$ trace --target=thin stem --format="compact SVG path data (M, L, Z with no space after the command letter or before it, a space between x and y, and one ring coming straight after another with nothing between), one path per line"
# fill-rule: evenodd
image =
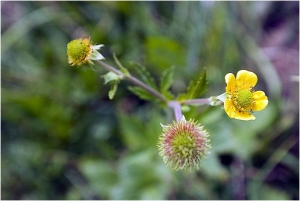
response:
M133 83L143 88L158 98L162 100L162 101L167 103L168 101L162 94L150 87L136 78L130 75L124 77L126 78Z
M182 103L182 104L189 105L210 105L211 103L211 102L210 98L206 98L204 99L195 99L187 100L183 102Z
M168 106L173 108L174 109L175 117L175 118L177 122L181 120L183 116L181 109L180 103L177 101L170 101L168 104Z
M97 60L98 63L103 66L106 70L114 72L115 74L124 76L124 74L120 71L109 65L99 60Z
M111 66L103 62L98 60L97 62L101 65L107 70L115 73L122 76L129 81L141 87L147 91L161 100L166 103L169 101L160 93L154 89L142 82L136 78L129 74L125 74Z

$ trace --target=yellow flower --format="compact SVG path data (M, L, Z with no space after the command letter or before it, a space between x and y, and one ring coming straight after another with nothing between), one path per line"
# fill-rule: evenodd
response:
M88 62L92 64L93 64L92 60L101 60L105 58L96 50L100 49L100 48L105 45L92 45L92 44L89 37L84 37L82 38L73 40L67 44L67 51L68 61L71 66L77 65L79 66L84 63Z
M227 84L226 89L226 93L227 95L224 103L224 107L225 111L229 117L241 120L255 120L255 116L252 115L253 111L259 111L264 109L268 104L268 98L263 91L254 91L253 88L256 84L258 80L257 75L251 72L244 70L239 70L236 77L232 73L228 73L225 77L225 80Z

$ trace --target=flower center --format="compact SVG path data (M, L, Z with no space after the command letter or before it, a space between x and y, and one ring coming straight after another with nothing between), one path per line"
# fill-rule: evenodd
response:
M249 107L252 101L252 92L248 89L242 89L238 91L236 97L237 104L244 109L248 107L248 105Z
M67 53L69 57L70 57L73 62L80 62L84 60L86 58L89 53L91 48L90 47L89 40L87 39L78 39L71 41L67 46Z

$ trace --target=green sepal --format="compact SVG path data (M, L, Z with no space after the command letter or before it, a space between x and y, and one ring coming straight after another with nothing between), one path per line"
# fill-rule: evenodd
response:
M128 88L129 90L140 98L144 100L154 100L155 98L154 96L142 88L138 86L129 86Z

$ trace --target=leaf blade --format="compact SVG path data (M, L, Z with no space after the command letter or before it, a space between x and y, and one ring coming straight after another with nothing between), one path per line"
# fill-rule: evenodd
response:
M204 68L203 72L202 70L202 74L200 78L200 79L197 80L196 84L193 88L193 93L192 93L190 98L192 99L202 96L205 92L207 88L208 82L207 83L206 72L206 68Z
M151 94L142 88L138 86L129 86L128 88L129 90L140 98L144 100L152 100L156 98Z
M172 86L173 82L174 71L174 67L173 66L163 71L160 82L160 90L161 92L165 92L169 90L168 89Z
M112 85L110 90L108 94L110 100L112 100L114 97L116 93L118 85L118 83L116 83Z
M189 85L187 89L187 92L185 93L180 94L177 96L177 100L180 102L191 99L194 99L199 97L202 96L205 92L207 88L208 84L206 76L206 68L204 68L200 77L199 79L197 74L196 77L195 75L196 79L190 81Z

